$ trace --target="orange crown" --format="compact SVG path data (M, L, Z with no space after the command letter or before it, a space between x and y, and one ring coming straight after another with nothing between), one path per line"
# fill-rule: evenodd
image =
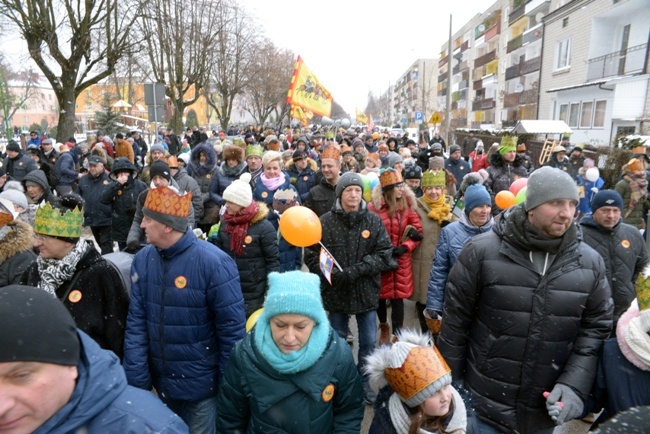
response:
M433 347L416 346L410 350L403 364L398 368L386 368L384 372L387 381L394 391L408 404L411 399L416 398L416 395L435 383L438 382L439 388L451 381L450 374L451 370L437 348Z
M187 218L190 210L192 195L190 192L182 195L178 194L175 190L166 186L150 189L143 207L151 211L162 214L178 217Z
M340 160L341 154L341 153L337 145L328 145L323 151L321 155L321 159L331 159Z
M400 171L396 171L393 169L387 169L379 176L379 180L382 187L383 188L396 185L402 183L403 179Z

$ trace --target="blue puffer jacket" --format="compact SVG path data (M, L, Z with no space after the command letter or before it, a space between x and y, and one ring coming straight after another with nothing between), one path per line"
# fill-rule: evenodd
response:
M135 255L131 270L133 283L125 337L124 366L129 384L147 390L154 386L159 394L171 399L198 401L215 395L232 347L245 336L245 312L238 271L235 262L222 251L208 242L200 240L188 229L182 238L171 247L161 250L150 244Z
M74 160L70 152L64 152L59 155L55 167L55 172L58 179L58 185L68 186L78 179L78 175L75 169L75 165Z
M490 231L494 220L491 217L487 224L479 228L470 224L463 212L461 219L448 225L442 229L436 249L435 258L431 269L431 273L428 286L427 303L427 307L442 312L444 301L444 294L447 278L451 269L455 263L463 247L468 240L476 235Z
M189 433L188 426L152 394L128 385L122 368L117 357L114 353L100 348L97 343L82 332L78 331L81 347L81 359L78 365L78 379L73 393L68 403L36 430L34 434L64 434L82 432L93 434L98 433L145 433L176 434Z

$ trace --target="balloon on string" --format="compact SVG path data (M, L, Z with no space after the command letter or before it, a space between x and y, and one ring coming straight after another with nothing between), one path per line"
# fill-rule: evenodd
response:
M526 178L520 178L516 180L510 185L509 191L516 196L522 188L526 187L527 185L528 179Z
M514 205L515 205L515 195L507 190L503 190L498 193L495 197L495 202L498 207L502 209L506 209Z
M310 209L303 206L295 206L288 209L282 213L279 223L280 233L289 244L299 247L306 247L311 246L320 242L322 235L322 228L321 223L317 215Z
M370 185L371 189L375 189L373 188L379 183L379 179L378 175L374 172L370 172L366 175L370 182Z
M593 167L586 170L585 177L586 179L591 182L596 182L599 178L599 169L597 168Z
M363 181L363 198L366 202L370 202L371 201L372 193L372 189L370 185L370 181L366 175L360 175Z
M346 118L343 118L340 123L340 126L345 129L347 129L351 126L351 122L350 119Z
M249 318L248 318L246 322L245 327L246 332L249 332L255 325L263 311L262 307L251 314Z
M516 204L519 204L525 201L526 199L527 189L527 185L520 190L516 196L515 200Z

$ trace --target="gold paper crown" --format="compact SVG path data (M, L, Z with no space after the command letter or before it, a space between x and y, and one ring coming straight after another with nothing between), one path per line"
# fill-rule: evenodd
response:
M421 184L422 188L431 187L437 187L446 188L446 174L444 170L441 170L434 173L430 169L429 171L424 172L422 177Z
M650 266L646 266L646 267L639 275L635 287L639 309L641 311L645 310L650 309Z
M409 400L429 386L433 385L437 381L450 374L451 370L437 348L433 347L415 346L409 352L401 366L398 368L385 368L384 373L387 381L394 391L408 404Z
M188 218L190 209L192 195L190 192L180 195L174 190L166 186L162 186L157 188L153 188L149 190L143 207L150 211L175 217Z
M500 145L502 147L516 147L518 139L518 137L516 136L503 136L501 140Z
M337 145L329 144L323 151L321 155L321 159L331 159L340 160L341 154L339 149Z
M262 146L258 145L247 145L245 151L245 156L246 160L249 156L256 156L261 158L263 156L264 150Z
M383 188L396 185L402 183L403 179L400 171L397 171L393 169L387 169L379 176L379 180L382 187Z
M34 228L34 233L56 237L71 238L79 238L81 235L81 229L83 221L83 212L78 208L65 211L62 215L61 210L52 207L48 202L40 205L36 210Z

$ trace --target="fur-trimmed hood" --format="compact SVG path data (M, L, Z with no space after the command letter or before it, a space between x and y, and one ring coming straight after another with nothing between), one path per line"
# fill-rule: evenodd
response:
M315 172L318 172L319 168L317 162L311 158L307 158L308 164L307 168L308 168ZM295 166L293 159L292 159L287 162L285 169L287 171L293 170Z
M19 220L14 220L14 221L5 226L9 229L0 242L0 264L17 254L32 249L34 242L34 233L32 228L29 224Z
M260 201L256 201L259 207L258 211L249 223L251 226L262 221L267 218L267 217L269 213L269 209L266 203Z
M378 212L384 204L383 195L383 190L380 183L376 183L378 184L373 188L372 193L372 202L374 207ZM414 212L417 208L417 203L415 195L411 188L404 188L403 193L406 197L409 206Z
M496 167L504 167L506 164L503 158L499 152L494 152L489 158L489 162L491 166ZM524 165L524 159L516 153L514 162L511 164L515 167L518 167Z
M191 171L193 175L203 176L208 173L211 173L216 166L217 162L217 158L216 153L212 147L206 143L200 143L191 151L190 160ZM204 152L207 158L206 164L202 166L199 160L199 153Z

